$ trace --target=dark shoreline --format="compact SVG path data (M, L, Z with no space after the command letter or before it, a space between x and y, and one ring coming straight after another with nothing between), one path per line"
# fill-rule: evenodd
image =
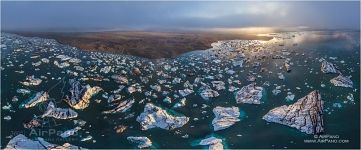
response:
M269 40L273 37L246 34L204 32L158 32L124 31L122 32L81 32L77 33L63 32L8 32L23 36L32 37L36 37L54 39L63 44L68 45L82 49L86 51L105 52L110 53L132 55L151 59L170 58L174 58L179 55L196 50L203 50L211 48L211 43L221 40L233 40L237 39L244 40Z

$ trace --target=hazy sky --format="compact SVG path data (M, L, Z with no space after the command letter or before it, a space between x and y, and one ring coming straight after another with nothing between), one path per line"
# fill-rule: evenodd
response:
M108 30L175 30L198 29L225 28L229 28L250 27L254 26L261 27L289 27L304 26L312 28L333 29L359 29L360 25L360 2L355 1L353 2L170 2L110 2L72 2L68 1L58 2L19 2L1 2L1 24L3 30L26 30L33 31L37 30L50 31L67 30L65 31Z

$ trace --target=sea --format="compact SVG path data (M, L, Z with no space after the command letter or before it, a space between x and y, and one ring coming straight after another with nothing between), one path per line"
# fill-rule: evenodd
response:
M200 140L213 136L221 139L225 148L238 149L325 148L360 148L360 31L303 31L295 32L270 33L261 36L270 36L274 38L268 41L256 41L234 40L235 45L225 48L213 48L206 50L197 50L180 55L175 58L153 59L142 58L135 56L84 51L77 48L61 44L54 40L34 37L26 37L9 33L1 33L1 148L5 148L8 142L16 135L22 134L31 139L39 137L50 143L59 144L68 143L85 148L96 149L138 148L126 138L130 136L146 136L153 142L150 148L181 149L207 149L208 146L199 145ZM284 105L290 105L314 90L318 90L324 103L324 133L320 135L306 134L294 128L275 123L269 123L261 118L271 109ZM191 119L182 127L170 130L155 128L141 131L141 124L135 120L142 113L146 103L152 103L168 111L174 115L186 116ZM82 85L99 86L103 90L91 97L89 106L81 110L71 108L64 100L70 93L69 79L79 80ZM107 99L121 84L115 82L112 76L123 74L130 82L120 92L123 101L132 97L136 101L128 111L111 114L105 114L101 112L114 108ZM212 121L215 116L212 111L216 106L227 107L237 106L241 112L240 121L225 129L217 131L213 130ZM265 89L260 104L242 104L236 103L235 94L238 90L254 82ZM70 108L78 113L78 117L64 120L46 117L41 117L51 100L58 108ZM210 86L214 90L211 81L221 81L225 83L225 89L217 91L219 96L205 100L200 95L202 84ZM18 107L39 91L48 91L50 99L30 108L24 108ZM330 80L340 74L351 77L353 88L338 87L333 85ZM336 66L340 73L332 74L321 73L321 60L326 60ZM178 108L172 107L183 98L178 91L189 87L188 82L194 92L186 97L186 105ZM58 136L65 131L79 126L78 121L86 122L75 134L65 138ZM39 85L29 86L21 84L28 76L33 76L42 80ZM31 129L24 128L24 124L33 119L38 119L42 126ZM125 131L117 134L114 128L119 125L128 127ZM68 63L70 65L62 68L54 64L55 61ZM126 92L129 86L137 87L137 92L132 93ZM27 89L31 92L27 94L17 93L17 89ZM285 60L289 62L291 71L287 72L284 67ZM102 67L111 66L110 72L101 72ZM160 86L162 91L156 91L150 87L156 85ZM171 103L167 103L162 100L167 97L171 98ZM293 101L285 98L290 94L294 95ZM276 95L272 91L277 88L282 92ZM141 73L137 74L133 73L134 68L138 68ZM41 58L47 58L49 62L42 62ZM234 63L239 61L243 62L242 66ZM281 73L285 79L278 78ZM179 83L174 79L180 78ZM40 61L40 65L35 64Z

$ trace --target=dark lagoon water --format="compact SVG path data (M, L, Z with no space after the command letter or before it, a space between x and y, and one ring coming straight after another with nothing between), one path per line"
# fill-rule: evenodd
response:
M1 106L12 105L11 109L1 109L1 148L4 148L11 138L19 134L23 134L28 137L41 137L51 143L61 144L66 142L86 148L137 148L125 138L129 136L147 136L153 143L152 148L207 148L196 144L199 140L213 135L223 139L224 148L359 148L360 144L360 50L360 33L339 31L329 32L313 32L293 32L269 34L273 39L269 41L236 41L242 44L234 49L212 49L201 51L195 51L181 55L174 59L166 59L152 60L131 56L89 52L85 52L75 48L60 44L53 40L34 38L29 38L16 35L3 33L1 40ZM314 90L319 90L324 103L324 114L325 135L336 135L344 142L334 143L320 143L312 144L304 141L314 139L314 135L308 135L294 128L274 123L268 123L261 118L270 110L279 106L291 104ZM68 93L69 88L68 79L80 79L81 85L100 86L104 90L92 97L89 107L82 110L76 110L78 117L74 119L64 120L38 117L44 113L48 102L44 102L30 109L17 107L38 91L48 91L50 96L57 107L70 108L63 100ZM190 117L190 121L182 127L169 131L158 128L142 131L136 117L143 111L144 105L149 102L172 110L177 113ZM103 114L101 112L112 108L102 95L111 95L112 91L117 90L119 85L110 76L124 72L130 83L121 91L122 99L133 98L137 101L128 112L113 114ZM253 82L247 80L248 76L254 76L256 84L266 89L260 105L242 104L237 104L233 93L228 87L233 86L239 89ZM214 131L211 123L214 117L212 109L217 106L227 107L236 106L244 113L241 121L224 130ZM335 64L343 75L350 76L354 84L353 88L337 87L330 83L330 79L334 78L338 74L325 74L320 71L321 63L321 58ZM225 82L226 89L218 91L220 96L206 100L202 99L199 94L200 83L194 82L196 78L209 85L216 80ZM179 108L171 107L181 99L177 90L183 90L186 80L193 84L194 93L186 97L186 106ZM57 134L40 131L52 131L61 132L76 127L73 120L83 120L87 123L74 135L64 139ZM82 61L78 63L69 63L70 67L60 68L54 65L54 61L62 62L58 55L65 55ZM24 86L18 81L24 81L29 74L42 79L42 83L37 86ZM39 128L29 129L23 128L23 123L37 117L44 123ZM143 91L130 94L126 92L126 88L134 84ZM113 128L118 125L123 125L129 127L122 133L118 135ZM282 66L287 58L291 63L292 72L286 72ZM42 63L38 66L31 65L42 58L50 59L50 63ZM31 93L25 95L15 92L20 88L30 89ZM295 96L294 101L286 101L287 92L292 92ZM133 75L131 70L136 67L140 69L142 75ZM160 93L151 89L150 85L161 85ZM113 67L109 73L99 72L105 66ZM272 92L277 86L281 87L281 93L275 96ZM234 61L244 60L243 67L233 65ZM162 101L167 95L172 99L171 105ZM347 98L351 93L355 99L353 104ZM285 80L280 80L277 73L281 73L285 76ZM83 67L84 71L75 70L74 65ZM171 83L175 78L181 78L180 83ZM271 59L276 55L282 56L286 59ZM93 139L86 141L80 140L90 135ZM154 96L146 96L145 91L151 91ZM77 76L69 74L67 70L77 72ZM11 120L5 120L4 116L11 116ZM11 101L16 95L19 101ZM341 107L335 107L335 103L340 103ZM145 78L150 81L144 83ZM229 70L235 71L232 75ZM244 53L242 57L240 51ZM88 78L97 78L93 80Z

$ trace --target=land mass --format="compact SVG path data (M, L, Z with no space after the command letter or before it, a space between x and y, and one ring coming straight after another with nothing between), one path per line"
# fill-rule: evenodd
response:
M251 40L270 40L272 37L263 36L259 36L251 34L231 33L207 32L149 32L127 31L114 31L110 32L77 32L73 33L61 32L19 32L15 34L26 36L56 39L59 43L68 45L79 48L86 51L108 52L111 53L124 54L138 56L151 59L168 58L173 58L184 53L196 50L203 50L211 48L211 43L221 40L232 40L236 39Z

